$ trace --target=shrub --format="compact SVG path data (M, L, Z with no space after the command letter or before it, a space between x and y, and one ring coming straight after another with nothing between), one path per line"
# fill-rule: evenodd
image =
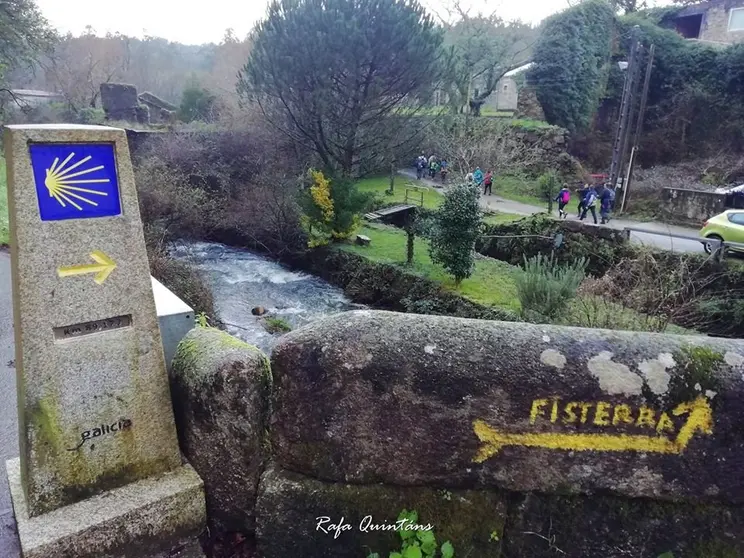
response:
M455 282L458 286L462 280L470 276L474 267L474 247L481 230L481 221L482 217L479 201L479 191L471 185L461 184L450 189L445 195L443 203L435 215L430 229L430 254L433 261L443 266L455 278Z
M611 42L613 37L614 15L610 3L599 0L588 0L552 16L545 21L541 35L535 46L533 57L534 64L527 74L527 82L535 85L537 96L549 122L566 128L573 132L588 129L609 75Z
M552 214L553 202L554 197L556 197L560 187L558 176L555 171L550 171L545 173L538 178L538 182L541 196L548 202L548 211Z
M290 155L284 151L285 145L259 122L250 123L251 131L229 131L213 133L187 133L150 135L139 144L135 152L134 165L143 222L166 230L169 237L205 238L242 245L277 256L302 247L306 242L300 226L300 211L297 202L298 183Z
M524 271L516 277L516 285L524 317L541 316L553 321L561 312L565 311L567 303L576 296L579 287L584 279L587 263L586 259L578 260L569 265L560 266L556 264L553 255L546 257L541 253L529 259L525 258L524 265Z
M341 178L330 180L320 171L310 170L312 185L302 192L301 202L304 212L302 221L310 237L308 244L310 248L326 245L333 240L343 240L349 238L359 226L361 222L361 213L368 207L372 200L374 194L360 192L355 184L349 180Z

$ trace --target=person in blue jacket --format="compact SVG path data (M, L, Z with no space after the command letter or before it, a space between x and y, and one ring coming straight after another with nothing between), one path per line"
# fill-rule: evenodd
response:
M483 185L484 176L483 173L479 167L477 167L473 174L473 178L477 186L480 187Z
M583 203L583 210L580 219L583 221L586 216L588 211L591 212L595 226L598 222L596 212L596 206L598 197L596 191L594 187L590 187L587 191L584 198Z

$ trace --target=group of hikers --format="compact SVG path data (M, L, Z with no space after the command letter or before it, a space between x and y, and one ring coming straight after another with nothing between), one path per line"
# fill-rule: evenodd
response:
M483 195L492 195L493 173L490 169L484 174L480 167L476 167L475 171L466 175L466 181L470 184L475 184L478 188L483 187Z
M446 159L441 159L434 155L427 158L423 153L416 160L417 179L420 179L428 174L429 178L433 180L436 178L437 174L439 174L443 183L445 182L448 172L448 164Z
M587 213L591 213L595 224L598 224L596 208L599 202L600 210L601 224L607 224L610 220L610 214L614 208L615 202L615 191L609 184L599 185L594 185L584 184L576 190L579 199L578 208L578 218L583 221L586 217ZM565 183L554 200L558 203L559 213L559 218L567 218L568 214L565 209L571 198L570 188Z
M584 183L577 186L576 191L579 200L577 217L582 221L586 218L587 214L591 214L595 224L598 224L597 209L598 204L602 224L610 223L610 213L614 210L615 200L615 190L609 184L593 185ZM417 179L427 176L433 181L439 173L444 184L448 173L448 165L446 159L441 159L433 155L428 158L422 153L416 160ZM466 182L483 189L483 195L492 195L492 189L494 177L493 173L490 169L484 174L479 166L474 171L466 175ZM569 216L566 208L571 199L571 191L568 184L564 184L554 199L558 204L559 218L565 219Z

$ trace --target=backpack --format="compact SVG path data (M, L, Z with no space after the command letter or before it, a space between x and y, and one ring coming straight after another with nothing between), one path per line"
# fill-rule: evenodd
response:
M566 190L562 192L561 202L566 204L569 203L570 199L570 191Z

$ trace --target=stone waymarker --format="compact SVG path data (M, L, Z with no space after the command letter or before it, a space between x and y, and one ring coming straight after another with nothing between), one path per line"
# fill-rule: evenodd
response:
M115 526L116 509L126 510L136 523L136 501L151 511L177 497L191 502L183 508L202 510L181 522L161 514L147 532L157 536L158 528L191 527L204 521L203 484L191 467L181 462L129 151L124 130L96 126L44 125L7 127L4 140L7 163L21 456L7 465L24 555L53 556L54 538L67 540L88 527L102 533L100 518ZM37 537L42 520L48 536L51 517L67 524L40 544ZM103 492L107 492L104 507L115 512L112 516L100 511ZM86 517L85 505L95 508L97 517ZM70 520L74 509L81 514L79 525ZM169 477L160 484L154 479L166 473ZM142 530L154 519L143 517ZM142 535L129 527L134 539Z

